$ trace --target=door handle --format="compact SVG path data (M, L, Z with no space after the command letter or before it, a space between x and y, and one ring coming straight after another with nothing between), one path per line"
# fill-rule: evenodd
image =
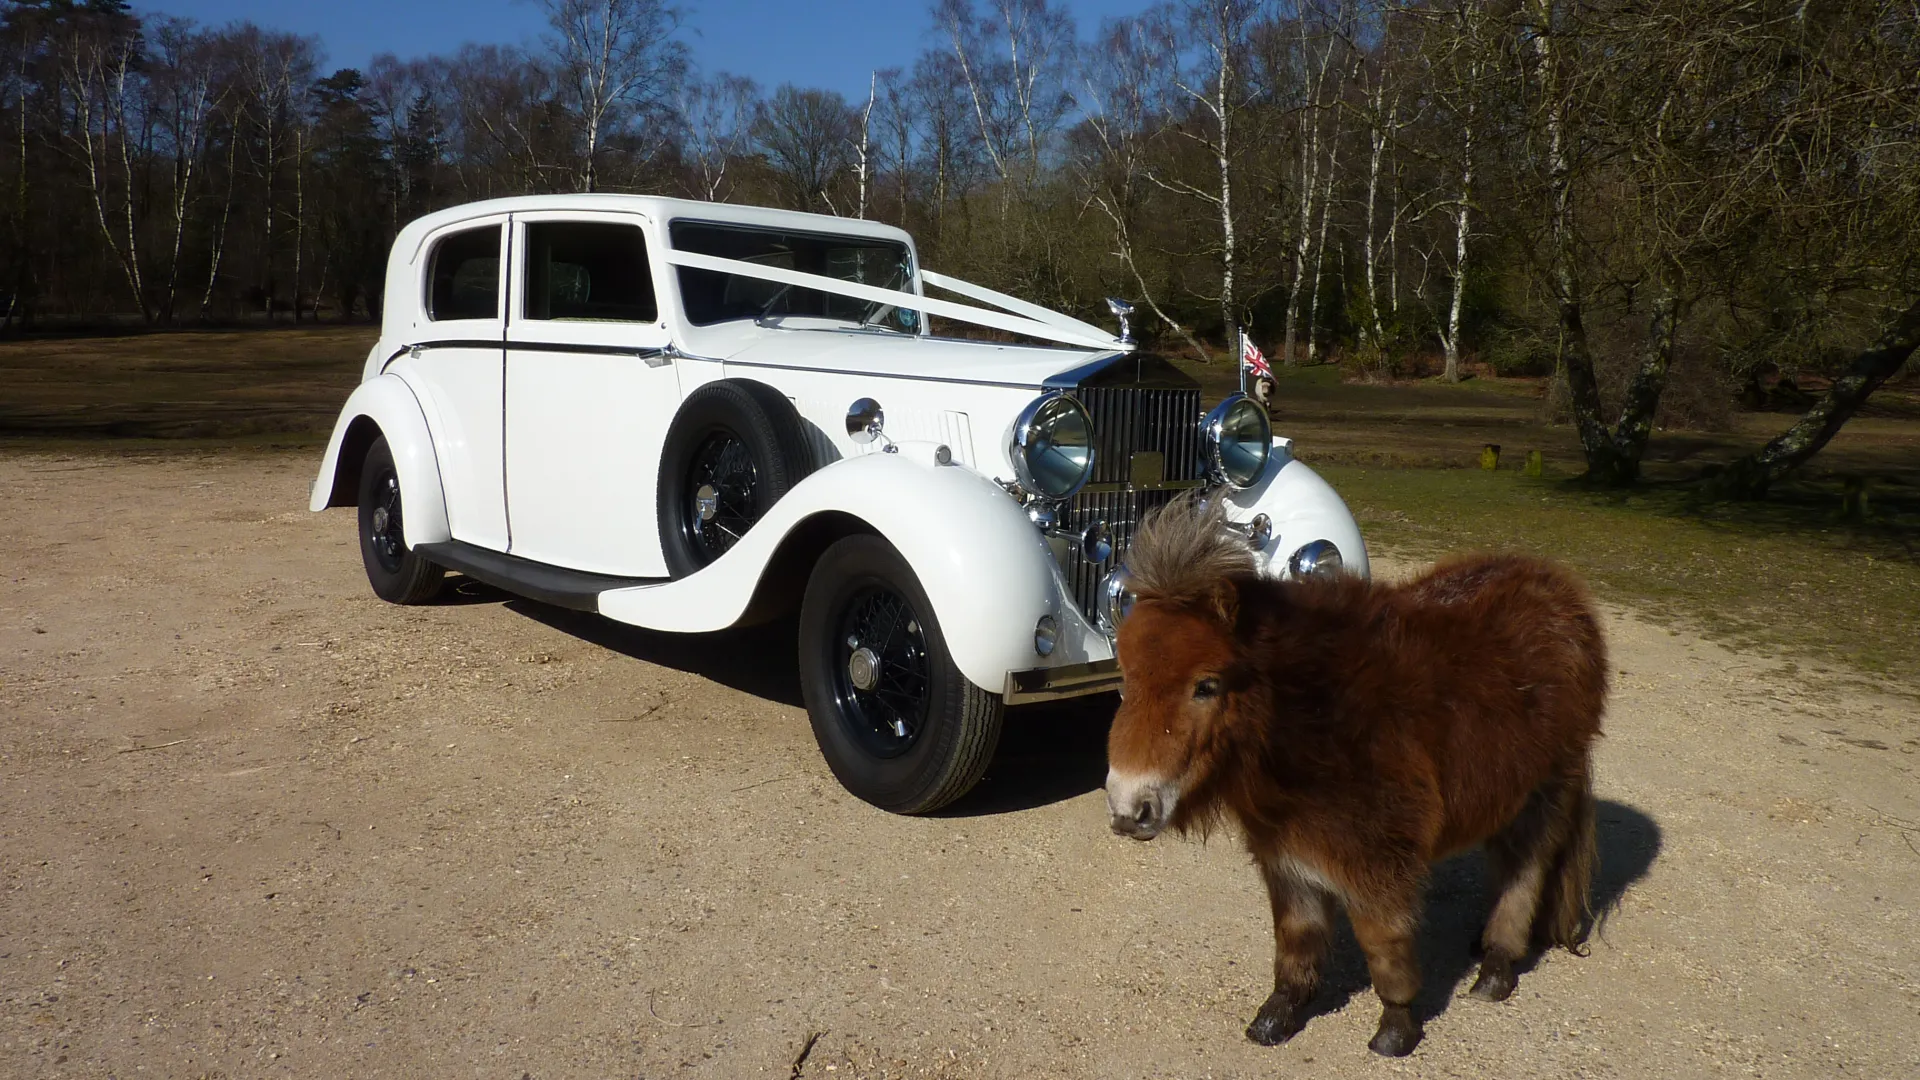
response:
M650 368L658 368L668 365L672 360L672 354L666 350L643 350L640 355L646 365Z

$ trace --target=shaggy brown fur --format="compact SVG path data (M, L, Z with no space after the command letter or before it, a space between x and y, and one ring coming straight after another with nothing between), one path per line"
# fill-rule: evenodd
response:
M1221 528L1220 511L1181 501L1143 525L1129 554L1138 601L1118 636L1125 695L1109 739L1113 776L1166 778L1134 805L1111 805L1115 831L1147 839L1163 825L1193 831L1223 820L1239 825L1269 891L1276 931L1276 987L1247 1032L1258 1043L1283 1042L1302 1027L1337 901L1345 906L1385 1007L1373 1049L1395 1055L1411 1051L1421 1031L1409 1008L1420 986L1414 940L1428 865L1454 851L1485 843L1498 896L1482 937L1486 957L1471 993L1498 1001L1513 992L1513 964L1542 944L1582 950L1595 852L1590 752L1600 730L1607 689L1606 645L1586 591L1568 572L1523 556L1471 556L1444 561L1413 583L1390 587L1358 579L1282 583L1253 575L1242 540Z

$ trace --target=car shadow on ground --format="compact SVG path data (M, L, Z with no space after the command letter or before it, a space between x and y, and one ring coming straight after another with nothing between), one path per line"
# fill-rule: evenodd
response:
M1068 800L1102 787L1106 776L1108 731L1119 702L1116 694L1104 694L1012 708L1006 711L999 746L979 786L934 816L969 817L1015 812ZM1097 827L1105 827L1104 811Z
M693 674L751 695L795 708L804 708L797 668L797 623L790 617L769 623L702 634L680 634L648 630L613 621L596 614L571 610L491 590L506 608L583 641L641 661ZM474 591L491 589L483 584Z
M1465 989L1463 982L1478 968L1477 942L1490 906L1485 859L1477 849L1442 862L1433 868L1419 938L1423 988L1413 1007L1423 1022L1442 1015ZM1595 809L1599 858L1592 885L1593 940L1603 939L1606 920L1629 887L1646 875L1662 849L1662 829L1649 817L1634 807L1602 798ZM1363 954L1343 919L1332 949L1322 970L1321 986L1308 1010L1311 1017L1339 1010L1372 986ZM1534 955L1514 969L1524 978L1542 958ZM1260 1002L1250 1002L1246 1012L1250 1021ZM1485 1007L1476 1000L1469 1007Z
M522 598L472 579L456 575L435 603L446 605L493 603L580 640L635 659L692 674L772 702L804 709L797 667L797 621L792 615L768 623L705 634L681 634L650 631L589 614ZM1012 812L1064 801L1102 787L1105 778L1107 732L1119 700L1114 694L1104 694L1008 709L999 745L981 783L962 799L938 812L938 816L969 817Z

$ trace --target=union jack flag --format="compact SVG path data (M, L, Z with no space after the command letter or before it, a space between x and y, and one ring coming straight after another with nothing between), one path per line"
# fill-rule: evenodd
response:
M1243 331L1242 336L1243 345L1242 354L1243 365L1253 376L1271 378L1273 375L1266 359L1261 351L1252 341L1250 336Z

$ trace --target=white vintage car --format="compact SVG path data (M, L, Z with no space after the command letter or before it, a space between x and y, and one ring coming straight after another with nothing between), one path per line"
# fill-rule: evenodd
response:
M1366 548L1340 498L1272 436L1266 409L1240 394L1205 410L1197 383L1163 360L1133 349L1122 315L1120 334L920 267L909 234L884 224L785 211L637 196L567 195L485 201L434 213L405 227L390 252L380 338L338 420L312 492L311 509L357 505L362 556L375 593L398 604L432 599L449 569L527 597L660 631L709 632L798 610L799 670L814 733L831 770L852 793L888 811L925 813L958 798L980 779L997 743L1005 706L1112 689L1119 683L1111 635L1127 604L1124 553L1142 511L1193 487L1212 490L1276 576L1367 571ZM981 326L1040 345L936 336L929 317Z

